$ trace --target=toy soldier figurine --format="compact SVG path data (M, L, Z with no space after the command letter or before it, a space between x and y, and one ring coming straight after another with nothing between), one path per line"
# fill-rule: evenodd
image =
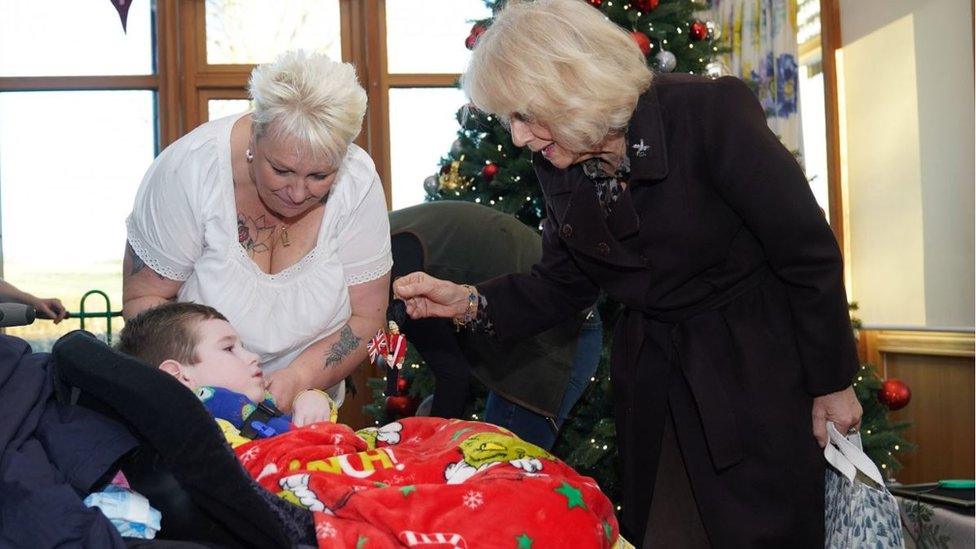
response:
M387 396L395 395L399 393L397 385L397 381L405 359L407 348L407 340L405 336L399 332L399 328L396 322L391 320L388 324L390 330L386 335L386 354L385 359L387 370L386 376L387 382L386 392Z

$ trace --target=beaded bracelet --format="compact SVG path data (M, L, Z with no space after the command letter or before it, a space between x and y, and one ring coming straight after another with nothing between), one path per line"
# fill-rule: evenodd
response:
M453 322L458 329L467 325L476 319L478 308L478 293L472 285L460 285L469 291L467 307L465 313L460 317L454 317Z

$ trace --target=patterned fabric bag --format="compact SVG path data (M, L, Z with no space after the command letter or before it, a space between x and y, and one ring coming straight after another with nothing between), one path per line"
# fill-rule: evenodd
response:
M880 470L861 449L859 434L847 437L840 434L832 422L828 422L829 443L824 450L825 457L831 466L826 470L825 503L825 547L832 549L862 548L883 549L904 547L899 511L896 499L886 490Z

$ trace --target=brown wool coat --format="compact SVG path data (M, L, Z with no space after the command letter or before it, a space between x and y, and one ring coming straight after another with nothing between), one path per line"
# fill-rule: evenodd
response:
M767 128L761 107L750 90L735 77L710 80L688 75L659 75L639 101L628 130L631 181L609 217L602 216L595 193L578 165L561 171L537 155L534 164L549 207L543 235L543 257L530 274L513 274L481 284L500 339L538 332L590 304L601 289L628 307L615 327L612 367L623 498L622 527L632 540L642 540L653 488L665 412L670 406L681 451L708 536L714 547L823 547L823 457L811 433L811 398L847 388L858 366L848 313L839 248L796 160Z

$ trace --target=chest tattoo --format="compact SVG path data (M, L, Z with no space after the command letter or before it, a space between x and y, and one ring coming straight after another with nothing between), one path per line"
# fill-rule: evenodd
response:
M261 215L256 218L239 213L237 217L238 239L239 243L252 259L257 254L266 253L278 246L287 247L291 244L287 225L279 225L265 215Z

